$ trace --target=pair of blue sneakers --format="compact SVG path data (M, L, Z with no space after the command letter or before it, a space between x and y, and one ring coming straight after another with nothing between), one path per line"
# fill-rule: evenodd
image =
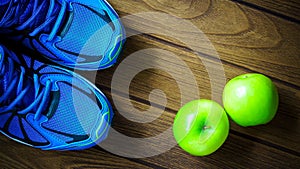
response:
M105 0L0 0L0 7L0 61L0 132L14 140L27 145L45 150L78 150L91 147L105 139L113 117L112 108L108 100L100 90L84 78L69 69L92 70L97 70L110 67L115 63L124 42L124 29L115 11ZM17 50L18 45L26 50ZM8 44L13 44L10 49Z

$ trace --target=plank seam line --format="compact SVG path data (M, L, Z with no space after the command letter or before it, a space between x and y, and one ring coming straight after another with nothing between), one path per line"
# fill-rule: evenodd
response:
M247 2L246 2L242 0L231 0L231 1L248 7L254 9L264 12L269 14L280 18L297 24L300 24L300 20L297 19L280 13L274 11L257 5Z
M287 153L294 155L298 157L300 157L300 153L296 151L289 149L273 143L257 138L253 137L254 136L247 135L243 133L241 133L237 131L230 129L230 133L234 134L235 135L252 141L255 142L265 145Z
M168 169L163 167L162 167L155 164L144 161L140 159L132 159L128 158L128 160L138 163L144 165L148 167L150 167L154 169Z
M102 148L98 146L95 146L94 149L97 150L103 151L107 153L112 154L120 158L131 161L132 162L136 163L149 167L156 169L167 169L165 168L152 163L144 161L140 159L137 159L125 157L115 154L114 154L110 152L105 149Z

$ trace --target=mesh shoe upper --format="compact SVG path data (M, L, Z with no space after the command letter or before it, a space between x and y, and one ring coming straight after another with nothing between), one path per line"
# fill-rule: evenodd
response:
M44 64L24 55L15 54L2 46L0 46L0 76L2 80L0 83L0 131L7 136L21 143L46 150L52 149L61 150L75 150L87 148L92 146L106 138L113 115L112 109L106 97L94 86L80 76L64 69Z
M61 65L72 68L93 70L98 69L103 69L109 67L116 62L117 57L119 54L125 37L124 33L124 29L116 13L105 0L53 0L46 1L38 0L20 0L15 2L11 0L9 6L4 15L0 20L0 33L16 41L22 41L24 45L31 49L35 50L40 53L45 57Z

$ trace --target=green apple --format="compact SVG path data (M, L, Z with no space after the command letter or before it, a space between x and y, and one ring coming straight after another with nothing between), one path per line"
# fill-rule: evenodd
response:
M242 126L253 126L267 123L271 121L275 115L278 107L279 96L276 87L269 78L261 74L254 74L246 74L238 76L230 80L226 85L223 92L223 101L224 107L226 111L233 121Z
M175 118L173 127L173 131L175 139L181 148L191 154L195 156L203 156L208 155L216 151L225 141L228 135L229 131L229 122L225 110L217 103L213 101L201 99L192 101L183 106L178 112Z

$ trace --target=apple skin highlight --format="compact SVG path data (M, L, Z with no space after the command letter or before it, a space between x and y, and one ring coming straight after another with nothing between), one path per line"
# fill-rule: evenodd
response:
M228 118L224 109L217 103L213 101L201 99L192 101L183 106L178 112L175 118L173 127L173 131L175 139L180 147L192 155L197 156L205 156L210 154L216 151L225 141L229 133L229 123Z

